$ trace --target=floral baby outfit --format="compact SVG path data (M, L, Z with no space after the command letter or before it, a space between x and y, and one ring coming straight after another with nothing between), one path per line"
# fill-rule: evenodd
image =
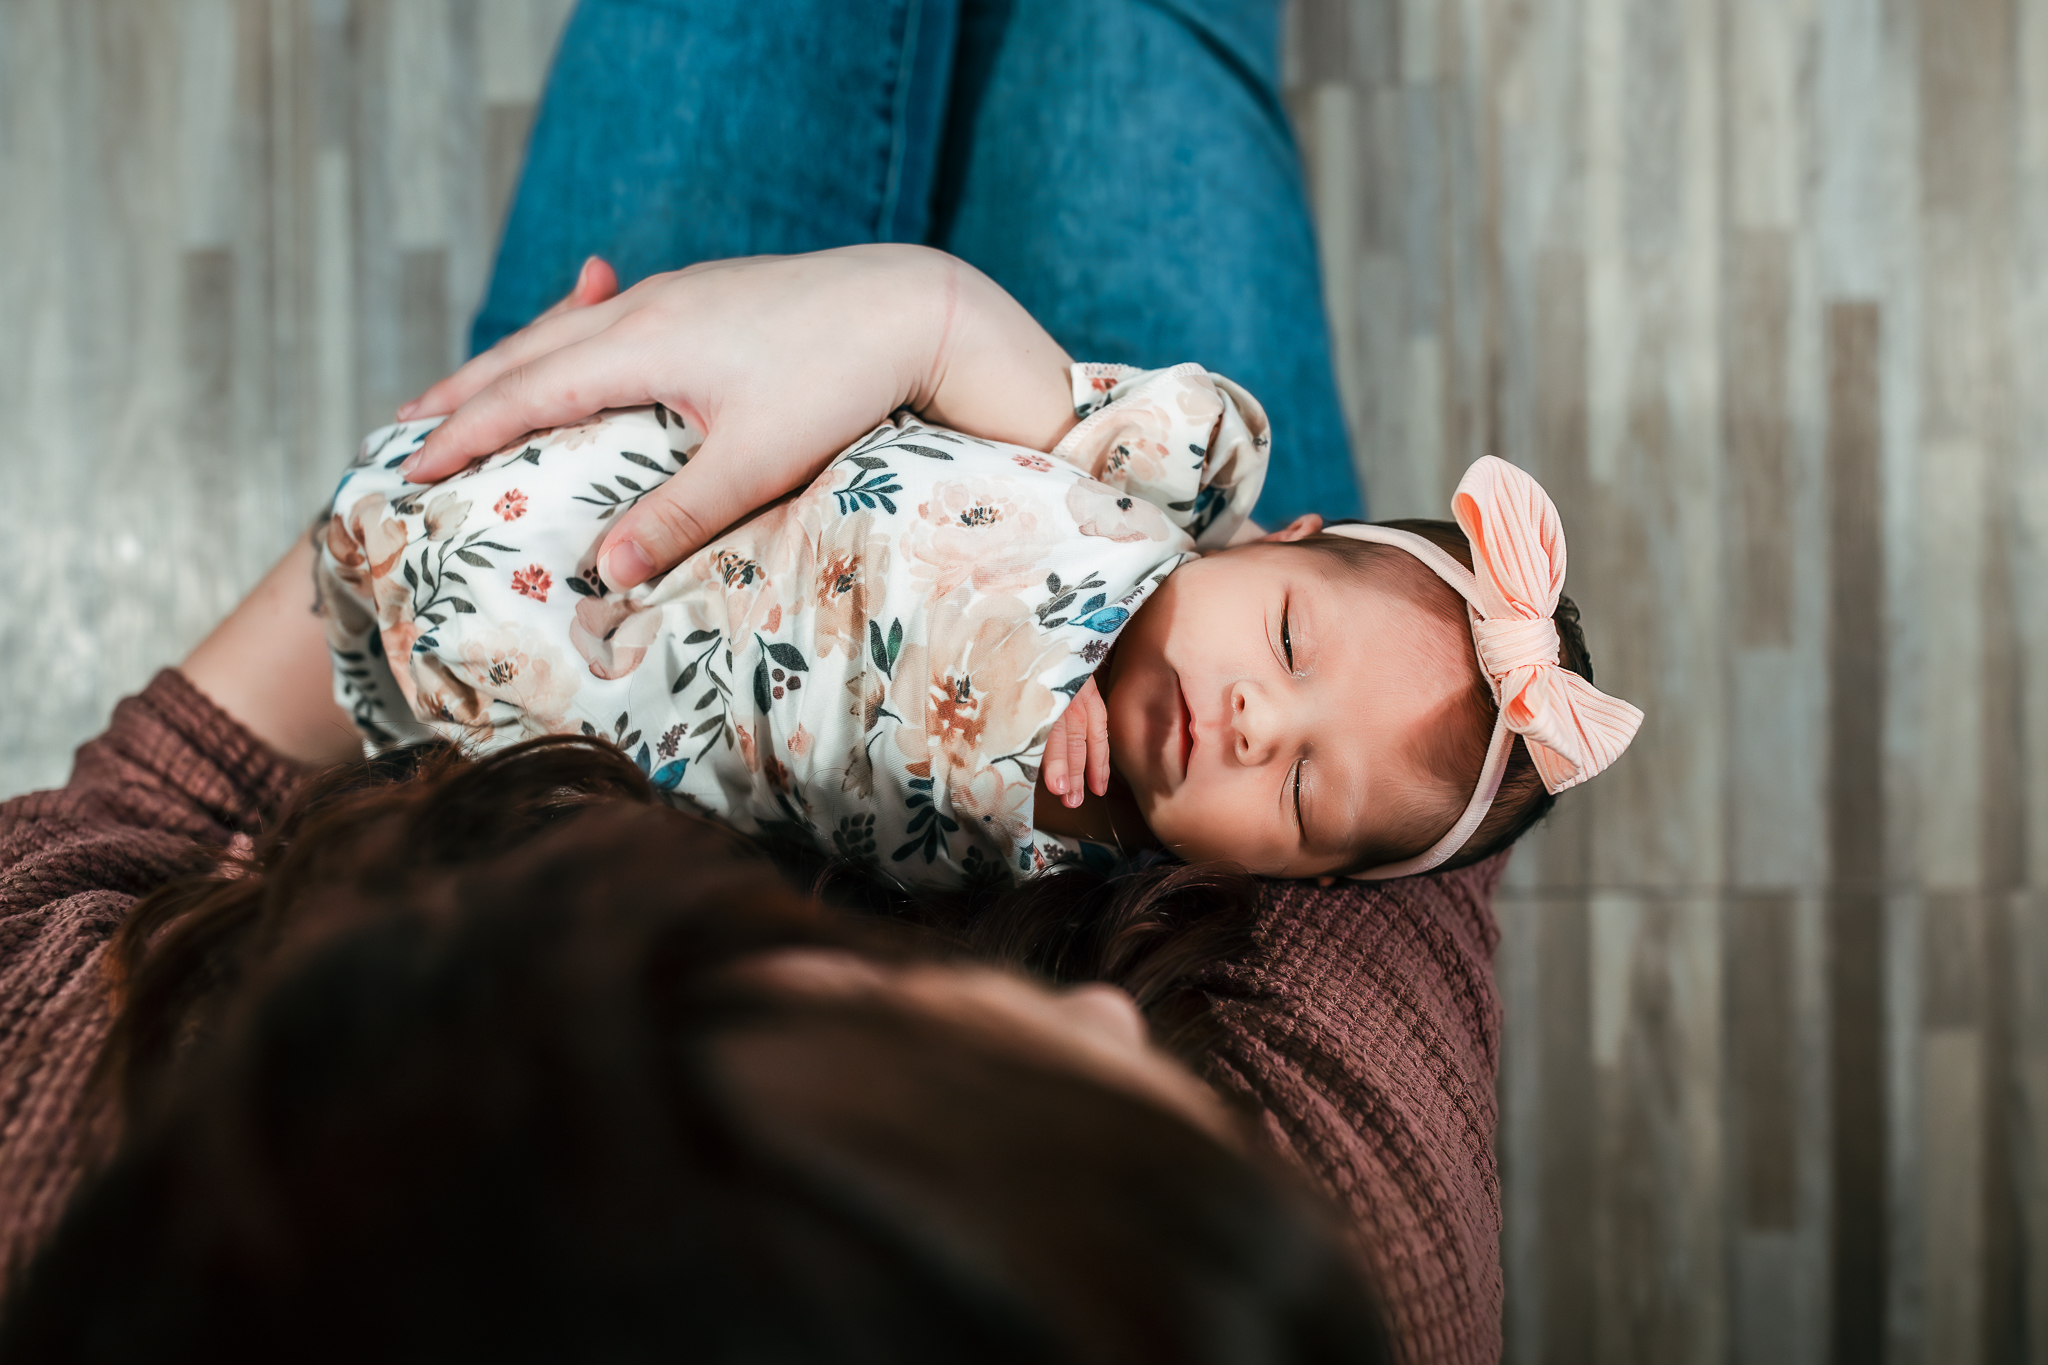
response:
M1019 878L1075 853L1079 846L1034 830L1033 800L1046 733L1143 601L1188 556L1224 546L1249 513L1263 479L1269 438L1263 410L1241 388L1190 363L1159 372L1088 363L1071 368L1078 424L1049 455L924 424L903 413L847 448L804 492L747 520L660 578L616 594L600 583L593 557L611 518L661 483L695 453L703 434L662 407L618 411L529 438L433 488L409 485L396 469L437 423L409 423L373 433L337 491L318 568L340 701L376 745L440 736L488 749L546 733L582 733L614 741L672 798L754 833L795 833L917 885L955 885L1005 870Z

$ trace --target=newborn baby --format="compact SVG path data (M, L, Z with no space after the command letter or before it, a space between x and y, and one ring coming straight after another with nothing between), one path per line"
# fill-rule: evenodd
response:
M907 883L937 885L1034 872L1071 857L1112 864L1150 848L1275 876L1394 875L1492 851L1527 827L1561 786L1536 770L1548 749L1500 703L1473 634L1485 612L1455 556L1467 546L1447 523L1332 528L1310 515L1263 541L1226 549L1260 491L1269 439L1264 414L1246 392L1192 364L1154 372L1078 364L1071 370L1078 424L1049 454L986 441L898 416L840 454L806 490L728 531L668 574L621 594L606 591L591 560L609 519L687 462L703 435L660 407L612 413L518 443L435 489L410 486L395 469L435 424L407 424L372 435L336 495L319 570L341 701L375 744L439 735L484 746L550 733L584 733L617 742L662 790L752 833L796 834ZM1108 770L1085 803L1055 733L1076 697L1080 715L1106 716ZM1550 630L1545 689L1560 655L1586 669L1567 603L1562 638L1550 622L1562 574L1524 613ZM1575 750L1562 786L1589 774Z

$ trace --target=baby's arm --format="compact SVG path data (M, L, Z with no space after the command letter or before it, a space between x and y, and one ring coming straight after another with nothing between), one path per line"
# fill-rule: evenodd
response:
M1072 702L1055 721L1049 733L1043 755L1043 779L1048 790L1060 797L1067 808L1078 808L1085 799L1081 781L1075 780L1085 773L1086 790L1100 796L1107 795L1110 759L1106 708L1092 676L1076 692Z

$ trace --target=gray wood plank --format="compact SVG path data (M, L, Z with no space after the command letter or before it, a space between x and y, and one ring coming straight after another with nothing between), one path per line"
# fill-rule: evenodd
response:
M1726 376L1723 392L1723 430L1737 526L1732 564L1734 635L1742 646L1789 646L1792 642L1793 563L1798 547L1793 535L1791 486L1790 332L1792 308L1792 241L1783 230L1751 229L1732 232L1726 255L1727 286L1722 323Z
M72 747L98 729L113 701L189 648L304 525L361 432L459 358L566 0L173 0L0 0L0 161L18 188L0 208L0 298L11 310L0 387L23 432L0 441L0 566L40 607L0 613L0 642L12 658L41 660L34 683L17 676L0 716L0 789L10 792L61 781Z
M1829 935L1832 1308L1830 1358L1840 1362L1880 1359L1886 1338L1890 1257L1888 1107L1883 1044L1887 1022L1881 885L1884 863L1882 733L1885 644L1880 601L1871 586L1883 580L1879 528L1879 354L1883 314L1872 304L1836 304L1828 312L1828 469L1830 489L1830 732L1828 801L1830 864Z
M1739 1116L1739 1205L1744 1229L1759 1232L1790 1232L1797 1227L1800 1212L1799 1071L1794 899L1785 895L1745 897L1732 903L1728 973L1729 1055L1732 1107Z
M1712 898L1643 897L1604 891L1592 900L1591 976L1593 1052L1598 1074L1598 1127L1592 1136L1601 1174L1596 1200L1595 1251L1598 1313L1594 1360L1719 1362L1725 1350L1725 1202L1722 1197L1722 987L1717 906Z

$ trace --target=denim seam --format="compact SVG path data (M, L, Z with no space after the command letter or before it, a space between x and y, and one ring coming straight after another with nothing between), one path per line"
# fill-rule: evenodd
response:
M908 139L908 109L922 7L921 0L907 0L903 8L902 33L890 104L889 150L873 235L876 241L894 241Z

